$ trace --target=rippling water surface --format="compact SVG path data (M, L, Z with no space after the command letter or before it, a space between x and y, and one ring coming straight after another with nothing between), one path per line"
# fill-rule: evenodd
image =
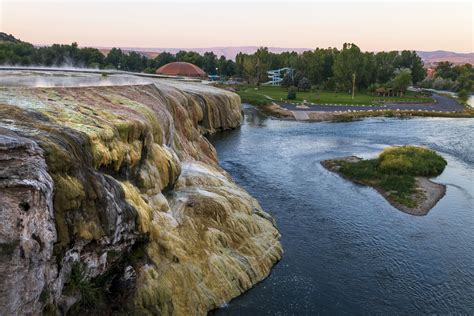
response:
M270 314L275 315L398 313L461 313L474 314L474 119L442 119L438 118L402 119L375 118L349 123L303 123L263 119L252 107L245 107L245 124L239 129L214 136L211 140L217 149L221 165L275 217L280 230L285 251L284 257L267 279L240 297L229 302L228 306L218 310L215 314L250 315ZM415 217L396 210L373 189L355 185L324 169L320 164L320 160L351 155L366 157L376 156L385 146L402 144L426 145L436 150L448 160L447 170L435 180L447 185L447 195L424 217Z

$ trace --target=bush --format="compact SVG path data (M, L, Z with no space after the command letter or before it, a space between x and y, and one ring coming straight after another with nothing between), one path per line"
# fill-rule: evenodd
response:
M423 176L432 177L441 174L447 164L443 157L439 156L436 152L426 148L411 146L403 146L401 147L393 147L385 149L379 157L378 160L378 170L383 173L388 174Z
M466 90L462 90L458 92L458 98L461 103L466 104L468 100L469 96L469 94Z
M293 83L293 81L290 75L288 74L290 73L286 73L283 77L282 79L281 86L284 88L289 88Z
M298 85L298 89L305 91L309 91L307 90L311 89L311 85L310 81L306 78L302 78L299 82Z
M379 164L378 167L381 172L392 174L390 173L401 174L408 174L413 167L413 165L410 160L406 159L404 158L406 157L394 156L389 156L382 160L379 160Z
M297 91L296 87L292 86L291 86L288 91L287 98L289 100L295 100L296 98L296 91Z
M301 79L303 79L303 73L300 71L298 71L294 74L293 79L293 85L297 87L298 86Z
M367 160L362 160L354 163L345 161L341 162L340 172L349 178L358 182L382 188L385 191L390 193L390 198L397 202L410 207L416 206L412 196L415 192L416 186L415 176L419 176L432 177L441 174L446 165L446 161L435 152L427 148L411 146L404 146L400 147L391 147L386 149L380 154L378 158Z

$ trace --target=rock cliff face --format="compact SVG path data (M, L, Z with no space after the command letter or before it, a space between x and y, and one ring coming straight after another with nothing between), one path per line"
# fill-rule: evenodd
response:
M217 163L215 150L202 134L238 127L241 119L240 100L237 95L217 89L195 84L169 81L159 81L147 85L69 88L0 88L0 274L0 314L83 313L89 310L108 312L135 312L139 314L189 315L206 313L245 291L268 274L273 264L280 259L282 252L278 233L270 216L262 210L257 201L236 185Z

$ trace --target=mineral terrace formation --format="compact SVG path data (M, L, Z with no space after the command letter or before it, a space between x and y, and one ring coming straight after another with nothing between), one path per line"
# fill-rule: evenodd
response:
M81 313L93 310L97 313L126 312L132 311L138 314L190 315L203 314L240 294L265 277L282 253L278 232L271 218L248 193L236 185L218 165L215 150L202 134L238 127L241 121L240 98L235 94L198 84L158 80L154 83L143 85L54 88L0 88L0 314Z

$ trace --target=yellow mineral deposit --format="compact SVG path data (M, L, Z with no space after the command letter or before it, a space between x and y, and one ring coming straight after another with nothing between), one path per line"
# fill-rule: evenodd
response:
M101 192L101 186L108 185L116 200L121 199L135 210L138 229L147 239L144 249L149 262L136 267L137 277L136 290L131 300L133 309L139 312L181 315L201 315L239 295L267 276L272 266L282 257L280 237L271 217L263 211L258 202L241 188L218 166L215 150L202 134L238 127L241 120L240 98L236 94L199 84L162 80L148 85L75 88L12 88L1 93L13 93L18 97L2 107L23 130L29 129L44 150L49 170L54 181L54 211L58 236L59 253L64 253L75 242L110 241L100 202L108 195ZM28 111L36 112L40 118L34 121ZM122 238L115 233L114 241Z

